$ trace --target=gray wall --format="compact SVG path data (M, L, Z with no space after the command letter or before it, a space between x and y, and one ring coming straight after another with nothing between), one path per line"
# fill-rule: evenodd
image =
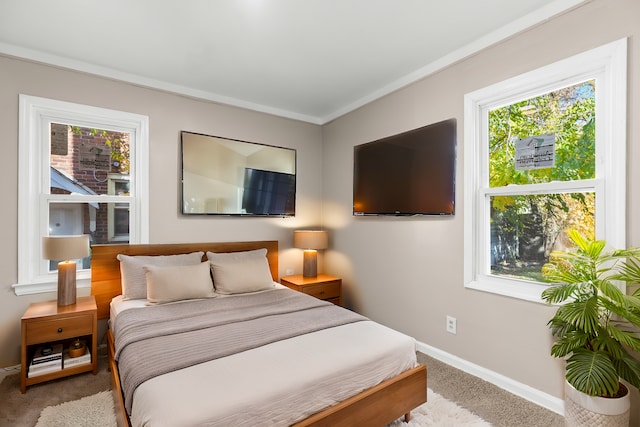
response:
M640 170L635 165L640 155L640 73L640 4L637 0L615 1L594 1L498 44L405 88L365 106L324 126L324 224L332 230L333 250L328 252L325 259L329 273L344 277L347 301L364 314L382 323L410 334L422 342L553 396L562 397L563 363L548 356L552 341L546 324L555 309L543 305L467 289L463 285L463 220L465 213L463 187L466 165L464 165L463 102L464 94L609 42L629 36L628 128L627 241L628 245L640 245ZM453 117L458 120L458 135L456 215L450 218L398 219L392 218L354 218L351 214L352 146ZM448 334L445 330L446 315L457 317L457 335Z

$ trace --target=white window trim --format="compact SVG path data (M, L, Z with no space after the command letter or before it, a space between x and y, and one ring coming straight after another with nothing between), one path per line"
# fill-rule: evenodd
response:
M489 232L487 225L488 214L484 198L487 192L480 191L487 179L481 165L487 163L488 143L488 132L485 128L490 110L555 89L592 78L597 78L596 99L596 141L608 141L596 145L596 178L592 183L603 196L596 199L596 237L607 241L612 247L621 248L626 247L626 117L627 89L627 42L625 38L479 90L466 94L464 100L464 157L465 171L464 194L465 207L464 224L464 287L540 303L544 303L540 296L546 286L539 283L494 276L484 273L484 248L488 246ZM566 184L552 183L555 190ZM550 187L542 184L540 190ZM570 187L578 188L579 184Z
M131 203L132 215L132 232L130 236L130 243L148 243L149 237L148 223L149 213L149 166L148 117L142 115L49 99L20 94L19 98L18 223L18 283L12 286L16 295L21 295L57 291L57 273L41 274L39 266L47 262L41 258L41 238L48 233L48 211L42 208L41 195L49 191L49 169L48 122L54 122L126 132L132 135L132 146L130 161L134 177L131 192L134 198ZM78 288L90 287L90 270L78 270ZM100 196L100 202L108 202L114 197ZM71 194L68 199L74 199Z

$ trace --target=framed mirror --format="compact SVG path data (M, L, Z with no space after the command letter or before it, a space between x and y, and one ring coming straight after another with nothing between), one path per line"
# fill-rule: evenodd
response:
M184 215L278 216L295 216L296 176L296 150L292 149L181 131L182 178L182 191L181 208Z

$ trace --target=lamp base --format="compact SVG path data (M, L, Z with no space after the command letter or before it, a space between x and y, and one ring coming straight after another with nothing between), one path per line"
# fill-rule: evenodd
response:
M317 250L304 250L303 263L303 277L317 277Z
M59 306L64 306L71 305L76 303L76 263L73 261L66 261L58 263L58 281L57 304Z

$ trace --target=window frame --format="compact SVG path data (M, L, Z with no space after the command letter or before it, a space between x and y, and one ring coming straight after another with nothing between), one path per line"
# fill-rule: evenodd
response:
M130 163L132 180L131 197L126 198L131 207L130 243L148 243L149 237L148 221L149 215L149 118L143 115L27 95L19 94L18 221L18 283L12 286L16 295L21 295L57 291L57 272L42 273L47 261L42 259L42 237L48 234L49 202L84 203L92 202L109 203L123 201L123 197L102 195L91 198L78 195L50 195L49 158L50 154L49 133L49 124L53 122L129 133L131 137ZM84 269L77 272L77 288L90 287L90 269Z
M464 160L465 168L464 191L465 208L464 223L464 287L535 302L544 303L539 295L548 286L543 283L491 275L488 261L490 240L489 207L489 196L523 194L523 186L513 186L490 188L488 176L488 115L491 110L583 81L596 79L596 174L594 179L577 181L543 183L527 185L527 193L571 192L585 189L596 193L596 237L607 241L612 247L622 248L626 246L626 114L627 92L627 39L621 39L526 73L466 94L464 98Z

